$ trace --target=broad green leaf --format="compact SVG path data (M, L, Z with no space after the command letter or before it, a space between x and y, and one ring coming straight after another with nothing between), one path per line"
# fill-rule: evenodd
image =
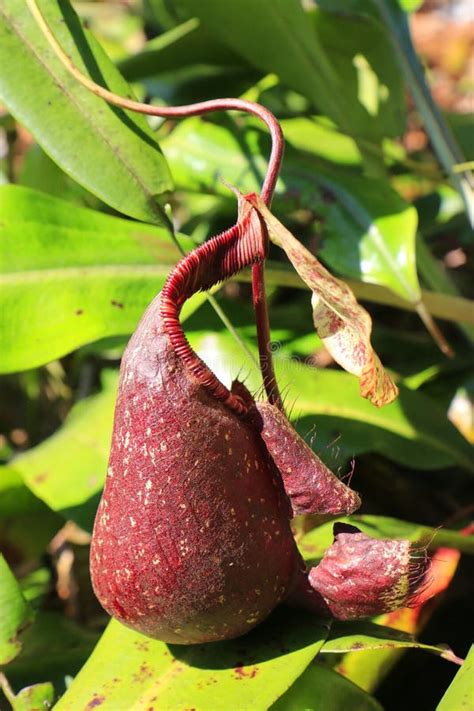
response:
M19 584L3 557L0 553L0 665L7 664L18 655L21 649L21 643L18 638L19 634L31 623L33 614L30 606L22 595Z
M358 303L353 293L345 283L333 277L319 261L291 233L270 211L257 195L247 199L257 210L265 221L271 240L284 251L300 276L313 293L312 298L313 320L317 333L335 360L346 370L359 378L361 395L378 407L388 404L396 398L398 390L390 377L385 371L370 342L372 324L370 316Z
M324 216L322 231L323 245L320 254L328 265L344 275L387 287L406 300L416 304L421 295L416 269L415 239L417 224L417 211L400 197L386 181L354 174L320 159L318 154L336 163L340 162L340 146L332 144L330 138L324 141L325 150L321 151L315 143L320 135L311 119L289 119L283 122L283 128L289 139L274 202L276 211L302 206ZM266 134L252 122L246 122L243 128L229 122L226 127L192 118L178 126L162 143L178 187L197 192L205 191L228 197L230 193L221 181L221 176L245 193L259 191L265 172L269 148ZM291 140L294 135L300 135L296 143L299 151L292 149ZM328 205L328 193L332 198Z
M140 711L154 706L162 711L179 711L192 708L196 711L226 711L238 704L239 711L265 711L302 673L318 652L327 634L327 626L305 613L279 608L269 619L248 635L226 642L191 646L168 645L142 636L126 628L116 621L111 622L89 660L55 708L59 711L75 708L85 708L100 704L102 711Z
M306 96L321 112L329 116L347 133L359 136L386 135L387 130L397 134L402 133L404 109L400 80L392 62L386 60L393 51L382 27L369 18L342 18L317 10L305 14L299 0L241 0L237 3L223 3L218 0L180 0L188 12L202 21L203 27L265 73L273 72L279 76L284 84Z
M350 523L366 534L376 538L389 538L409 540L415 544L427 547L431 550L442 547L454 548L464 553L474 554L474 535L466 536L459 532L441 528L434 528L389 517L364 514L360 515L356 514L348 518L337 519L343 522ZM333 542L333 528L334 522L329 522L312 530L305 535L300 544L301 552L305 558L320 558L326 549Z
M242 60L225 46L203 29L197 17L191 19L147 42L140 52L121 61L118 66L125 78L130 81L135 81L169 71L175 71L180 67L199 64L234 66L241 64Z
M309 666L303 674L277 702L270 707L270 711L341 711L346 709L353 711L384 711L379 703L371 696L354 684L339 674L319 664L315 663Z
M336 440L340 458L346 459L363 452L377 452L409 467L425 470L442 468L457 463L473 471L472 448L449 421L444 411L431 399L421 393L402 387L396 401L381 409L376 409L359 395L357 382L348 374L334 370L317 370L292 359L276 355L275 364L278 381L287 392L287 401L292 403L291 416L302 435L315 430L314 446L323 458L328 455L327 447ZM247 373L246 384L252 391L258 391L261 384L253 362L244 358L225 334L188 332L190 341L214 371L229 385L240 372Z
M164 229L109 216L76 206L33 190L16 186L3 186L0 190L0 219L2 223L2 249L0 259L0 271L3 275L0 296L0 329L2 344L0 368L4 373L33 367L63 355L83 344L106 336L131 333L149 302L160 290L172 265L179 259L180 254ZM186 251L193 246L191 239L182 237L179 242Z
M468 711L473 708L474 702L473 677L474 669L474 647L471 647L470 651L460 670L457 673L455 678L444 695L437 707L437 711L452 711L459 710Z
M144 221L167 224L161 203L172 186L168 168L153 134L144 117L108 105L76 81L64 67L49 46L23 0L4 0L0 7L0 64L9 69L0 73L0 97L14 116L28 128L51 158L80 184L118 211ZM69 4L58 0L41 0L39 6L59 43L78 68L99 83L124 96L130 96L130 87L90 34L84 30Z
M420 642L412 635L405 632L368 621L360 621L333 626L330 635L321 649L321 653L334 654L340 654L379 649L416 648L431 652L452 661L452 651L444 645L433 645Z

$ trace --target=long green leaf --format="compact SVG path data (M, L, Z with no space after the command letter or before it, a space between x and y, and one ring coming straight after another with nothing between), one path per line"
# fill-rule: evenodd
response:
M428 310L432 315L443 319L473 325L474 321L474 302L468 299L429 291L422 290L422 299ZM359 300L382 304L409 311L416 311L416 305L398 296L388 288L379 285L348 279L347 283ZM268 261L266 271L268 285L285 286L301 289L307 289L306 285L293 270L273 261ZM236 276L239 281L250 281L251 277L250 272L245 271Z
M146 306L161 288L172 265L179 259L179 252L164 229L112 217L67 203L33 190L16 186L3 186L0 190L0 219L2 223L2 247L0 259L0 272L3 276L0 294L0 329L2 344L0 368L4 373L33 367L63 355L85 343L111 335L132 333ZM182 237L180 242L186 251L193 246L191 239Z
M421 649L451 660L453 655L450 649L443 645L433 645L420 642L411 635L402 631L367 621L347 623L333 627L329 637L321 649L321 653L332 654L342 654L352 652L379 649L412 648Z
M321 648L327 633L327 627L305 613L280 609L253 632L236 640L214 644L185 646L169 645L141 636L112 620L91 657L55 708L59 711L99 706L104 711L139 711L153 707L163 711L179 711L192 708L196 711L227 711L238 706L239 711L265 711L302 673Z
M464 163L464 157L449 126L444 120L432 96L424 75L423 68L412 43L408 19L399 3L394 0L371 0L379 12L386 26L389 30L389 39L395 51L397 59L407 85L413 96L417 109L421 116L435 151L446 172L464 200L466 213L472 226L474 223L474 185L472 177L468 170L458 174L455 170L456 165Z
M109 106L82 86L68 73L47 43L23 0L3 0L0 6L0 64L9 70L0 72L0 97L12 114L28 128L45 151L75 180L116 210L141 220L157 223L168 223L161 205L172 185L167 165L153 134L144 117ZM130 88L100 47L82 26L68 3L58 0L40 0L41 10L61 45L77 66L86 74L121 95L130 96Z
M0 665L6 664L16 657L21 649L21 643L18 638L19 633L32 622L32 610L22 594L18 583L3 556L0 553Z

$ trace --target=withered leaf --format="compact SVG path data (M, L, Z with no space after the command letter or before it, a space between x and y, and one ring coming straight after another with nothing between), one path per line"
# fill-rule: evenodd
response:
M258 211L266 223L271 241L284 250L299 275L313 292L312 301L314 324L318 334L333 357L343 368L359 378L361 395L367 398L376 406L380 407L391 402L397 397L398 389L383 367L370 342L372 323L369 314L358 303L351 289L342 281L334 277L291 233L270 211L258 195L252 194L245 197Z

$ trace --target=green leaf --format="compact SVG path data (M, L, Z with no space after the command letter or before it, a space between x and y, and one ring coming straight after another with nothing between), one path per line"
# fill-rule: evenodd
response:
M311 118L303 117L297 117L289 119L284 119L280 122L284 133L285 139L295 149L311 153L330 162L347 166L360 166L362 162L361 154L354 139L340 132L332 121L324 116L312 116Z
M1 554L0 555L0 665L7 664L17 656L21 649L21 644L18 638L19 634L31 623L33 615L32 610L22 594L18 582Z
M9 68L0 74L0 97L14 116L28 128L51 158L81 185L118 211L144 221L168 224L159 200L163 201L172 185L166 162L144 117L108 105L76 81L64 67L47 43L23 0L5 0L0 7L0 64ZM90 34L84 30L69 4L58 0L40 0L41 10L59 43L78 68L93 79L120 95L130 96L130 87Z
M367 693L351 682L332 670L315 663L309 666L303 674L277 702L271 706L270 711L341 711L345 709L353 711L384 711L379 703Z
M303 436L315 429L314 445L323 458L329 454L323 450L336 440L340 458L346 459L364 452L377 452L409 467L425 470L442 468L457 463L473 471L472 448L446 417L445 412L432 400L420 392L412 391L401 386L398 400L378 410L359 396L357 380L347 373L331 370L318 370L277 355L275 362L277 377L281 387L288 389L287 401L293 404L291 416ZM222 379L229 384L242 371L248 374L246 385L257 392L260 385L260 379L252 362L244 359L241 353L236 353L233 345L224 334L188 333L191 343L200 350L201 355Z
M327 627L305 613L279 608L269 619L248 635L226 642L190 646L168 645L142 636L126 628L116 621L111 622L89 660L55 708L60 711L72 708L85 708L100 704L101 711L115 711L119 708L146 709L154 705L162 711L174 711L193 708L197 711L227 711L238 703L239 711L265 711L301 674L318 652L327 634Z
M63 199L81 206L99 209L105 205L93 195L82 187L61 169L43 150L38 144L34 143L29 149L24 158L16 180L16 185L32 188Z
M464 202L466 213L472 226L474 223L474 194L471 177L467 169L461 172L456 172L456 166L464 163L464 158L454 136L434 100L424 74L424 69L412 43L408 18L396 0L372 0L390 34L390 42L395 51L396 57L402 74L413 97L416 108L424 124L434 150L446 173L461 195Z
M405 632L368 621L362 621L336 625L332 629L329 637L321 649L321 653L334 654L342 654L352 652L379 649L414 648L425 650L451 660L453 655L450 649L442 645L433 645L420 642L411 635Z
M324 245L319 254L330 266L346 276L388 287L403 298L414 303L420 299L421 293L416 270L416 249L417 211L400 197L387 183L372 178L345 176L340 173L321 172L318 182L330 190L336 199L329 207L326 218Z
M441 547L448 547L457 549L464 553L474 554L474 535L466 536L456 531L439 528L434 528L389 517L364 514L343 518L338 520L357 526L362 532L375 538L391 538L408 540L421 546L428 546L431 550ZM317 558L321 557L326 549L330 546L333 540L333 522L329 522L312 530L305 535L300 544L301 552L306 559Z
M125 78L130 81L135 81L187 66L199 64L222 66L234 66L242 64L242 60L225 46L202 28L197 17L191 19L147 42L141 51L121 61L118 66Z
M340 98L343 109L347 111L350 106L350 119L346 118L341 127L346 129L348 135L378 139L400 136L404 132L406 110L403 84L390 43L388 34L381 23L368 16L357 17L318 10L307 13L312 20L316 39L320 44L338 77L343 94ZM307 94L318 107L316 96L312 97Z
M398 135L402 131L404 113L401 84L393 63L387 60L387 54L391 55L391 47L382 27L368 17L360 18L336 17L318 10L305 14L299 0L241 0L237 3L223 3L218 0L182 0L181 4L202 21L203 27L265 73L275 72L287 86L303 94L323 113L329 116L349 135L354 133L358 136L387 135L387 130Z
M3 226L0 273L4 274L0 300L0 330L3 347L0 359L0 371L7 372L31 368L63 355L85 343L108 336L132 332L147 305L161 288L172 265L179 259L180 254L164 229L113 217L75 206L33 190L16 186L1 186L0 191L0 216ZM181 238L180 243L185 250L194 246L190 238Z
M472 646L467 657L462 666L437 707L437 711L448 711L463 710L468 711L472 709L473 695L473 688L472 683L474 668L474 646Z

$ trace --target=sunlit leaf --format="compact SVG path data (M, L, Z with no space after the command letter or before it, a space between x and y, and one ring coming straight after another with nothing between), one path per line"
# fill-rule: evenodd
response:
M304 613L281 608L250 634L232 641L203 645L169 645L143 636L126 628L116 621L112 621L86 664L55 708L59 711L98 705L105 711L115 711L119 708L146 709L154 705L162 711L193 708L197 711L229 711L238 700L239 711L265 711L297 679L319 651L327 634L327 627Z
M0 72L0 95L3 102L17 119L28 128L42 147L59 166L79 183L116 210L141 220L168 224L162 205L172 185L167 165L154 136L144 117L110 106L81 85L68 72L51 49L23 0L4 0L0 6L0 64L9 70ZM126 96L130 94L130 87L95 40L81 25L70 4L56 0L41 0L39 6L60 44L79 69L117 93Z
M187 8L190 16L197 16L209 32L260 70L277 74L283 83L305 96L323 113L329 116L347 133L362 136L398 135L403 131L404 109L402 85L394 61L387 61L387 56L393 56L389 40L380 24L369 18L337 17L314 8L306 14L299 0L242 0L237 4L222 3L218 0L181 0L180 4ZM357 53L363 58L370 71L357 67L353 57ZM373 86L367 86L367 75Z
M181 256L165 229L102 214L85 208L81 208L31 189L7 185L0 188L0 219L2 223L2 248L0 256L2 287L0 294L0 329L2 345L0 360L0 370L10 372L33 367L63 355L83 344L106 336L131 333L147 305L161 288L171 267ZM194 245L189 238L181 237L179 242L186 251Z
M415 240L417 225L417 211L402 199L387 181L358 174L348 170L347 163L357 163L357 154L354 142L335 131L323 117L319 119L302 118L286 119L282 123L287 145L274 200L275 209L278 214L301 207L324 217L320 228L322 245L319 253L331 269L346 276L389 288L392 300L397 296L415 305L420 300L421 294L416 268ZM241 192L259 192L264 175L269 144L267 136L253 121L235 123L228 121L224 127L195 118L182 123L161 141L178 187L190 191L228 197L229 193L221 178L237 186Z

